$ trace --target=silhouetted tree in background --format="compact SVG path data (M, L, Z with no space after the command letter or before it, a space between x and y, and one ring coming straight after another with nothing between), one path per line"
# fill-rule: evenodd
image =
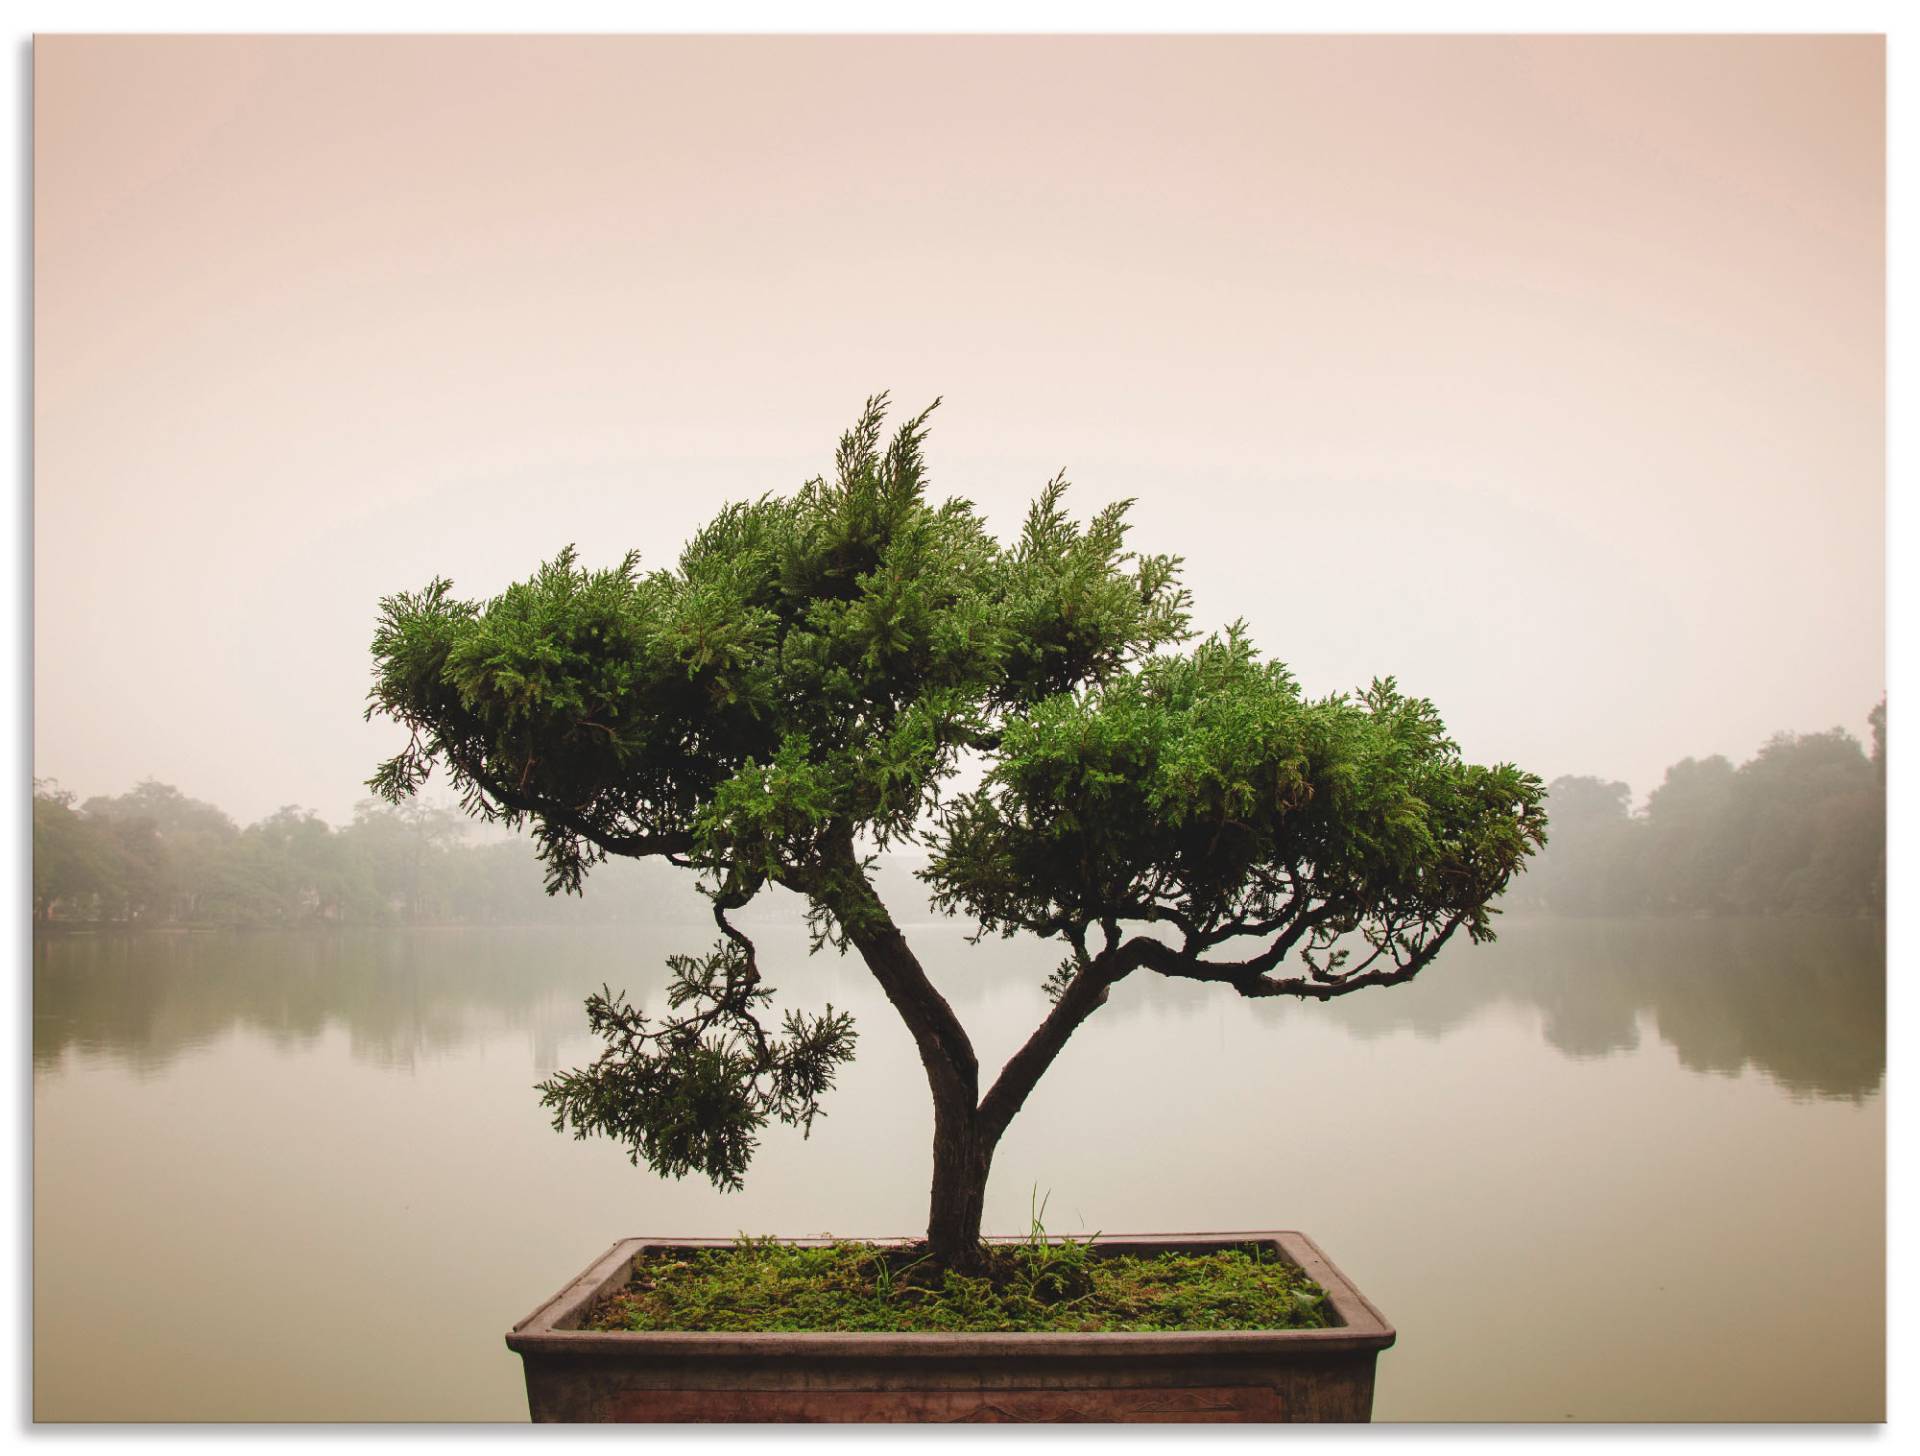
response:
M1869 714L1872 754L1839 728L1822 733L1776 735L1739 769L1725 758L1685 759L1671 767L1640 813L1631 813L1626 785L1566 776L1548 786L1553 841L1511 893L1508 903L1570 915L1652 913L1737 914L1883 914L1885 901L1885 700Z
M1564 776L1548 785L1547 802L1552 828L1549 843L1508 893L1509 903L1549 906L1559 913L1574 915L1607 913L1631 901L1631 893L1620 883L1627 866L1625 843L1636 831L1630 812L1630 790L1625 783L1603 781L1597 778Z
M334 829L309 810L289 806L244 829L215 807L151 780L120 796L97 796L76 807L73 795L46 780L36 780L34 798L33 918L38 925L290 927L342 924L544 923L641 919L656 912L662 876L635 869L590 904L554 901L520 839L474 840L468 822L455 809L415 802L397 809L369 799L360 804L350 825Z

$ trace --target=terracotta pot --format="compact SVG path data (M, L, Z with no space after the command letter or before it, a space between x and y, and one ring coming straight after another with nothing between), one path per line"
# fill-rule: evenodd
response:
M1259 1245L1276 1251L1327 1290L1333 1324L1323 1329L1226 1332L956 1334L595 1332L579 1328L597 1302L625 1287L635 1258L646 1251L730 1248L732 1239L624 1239L505 1337L523 1360L531 1417L542 1422L789 1422L1146 1421L1369 1421L1377 1353L1393 1344L1396 1332L1311 1241L1299 1232L1115 1236L1096 1240L1098 1252L1145 1255ZM787 1242L814 1247L832 1240L799 1238Z

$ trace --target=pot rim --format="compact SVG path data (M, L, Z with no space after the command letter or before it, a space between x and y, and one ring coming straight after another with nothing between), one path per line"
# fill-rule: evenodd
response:
M1298 1231L1259 1230L1194 1233L1102 1234L1087 1241L1109 1252L1202 1252L1225 1245L1266 1244L1324 1288L1335 1324L1323 1329L1226 1331L961 1333L589 1331L577 1327L595 1303L626 1284L634 1259L647 1250L730 1248L736 1238L652 1236L619 1240L563 1288L516 1325L506 1337L507 1347L522 1354L676 1358L713 1357L763 1358L771 1356L862 1359L1015 1356L1023 1359L1227 1355L1333 1354L1388 1349L1397 1332L1308 1236ZM847 1242L905 1245L923 1241L917 1236L877 1237L783 1237L779 1242L804 1248ZM1022 1244L1022 1236L987 1237L989 1244Z

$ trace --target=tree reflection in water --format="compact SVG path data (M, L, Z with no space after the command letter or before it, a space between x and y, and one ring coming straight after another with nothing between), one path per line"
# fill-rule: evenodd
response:
M1537 1011L1545 1040L1571 1059L1596 1058L1636 1050L1647 1024L1691 1072L1732 1076L1751 1067L1795 1096L1858 1101L1880 1088L1885 1062L1885 930L1881 920L1772 919L1510 919L1493 945L1472 948L1388 997L1355 997L1320 1008L1286 1008L1292 1015L1330 1014L1355 1037L1370 1038L1404 1030L1435 1039L1495 1007Z
M664 924L646 927L298 932L55 934L35 941L34 1054L36 1070L50 1070L68 1052L111 1056L147 1074L233 1030L249 1031L290 1049L311 1045L333 1025L345 1028L354 1058L394 1068L511 1027L530 1034L538 1071L555 1065L559 1039L576 1034L580 999L605 981L640 994L664 981L663 957L698 927ZM1267 1019L1327 1018L1358 1039L1405 1031L1435 1039L1500 1008L1535 1012L1546 1042L1571 1059L1595 1058L1635 1050L1647 1026L1698 1074L1734 1075L1752 1067L1797 1097L1860 1100L1880 1088L1885 1058L1885 925L1878 920L1736 919L1561 920L1513 918L1492 946L1460 946L1410 985L1318 1005L1260 1003L1252 1010ZM955 926L952 946L930 946L929 966L956 1001L1037 982L1051 962L1017 941L964 949ZM1116 996L1102 1016L1209 1014L1220 998L1208 988L1142 978ZM807 960L795 926L782 988L858 1000L866 988L857 966L828 955Z

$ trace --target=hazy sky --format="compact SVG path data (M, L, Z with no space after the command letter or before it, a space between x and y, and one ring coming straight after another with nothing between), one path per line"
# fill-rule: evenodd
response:
M1139 545L1185 553L1202 626L1238 617L1317 694L1388 673L1435 701L1471 757L1627 779L1640 796L1684 753L1747 756L1772 730L1863 729L1883 686L1883 47L1877 38L50 39L35 44L35 768L85 796L156 775L247 820L294 802L341 822L399 730L361 721L377 598L446 573L463 595L488 596L571 541L596 565L635 547L661 565L716 505L817 474L865 395L886 388L906 408L945 395L930 447L937 492L971 496L1004 531L1061 465L1082 509L1134 495Z

